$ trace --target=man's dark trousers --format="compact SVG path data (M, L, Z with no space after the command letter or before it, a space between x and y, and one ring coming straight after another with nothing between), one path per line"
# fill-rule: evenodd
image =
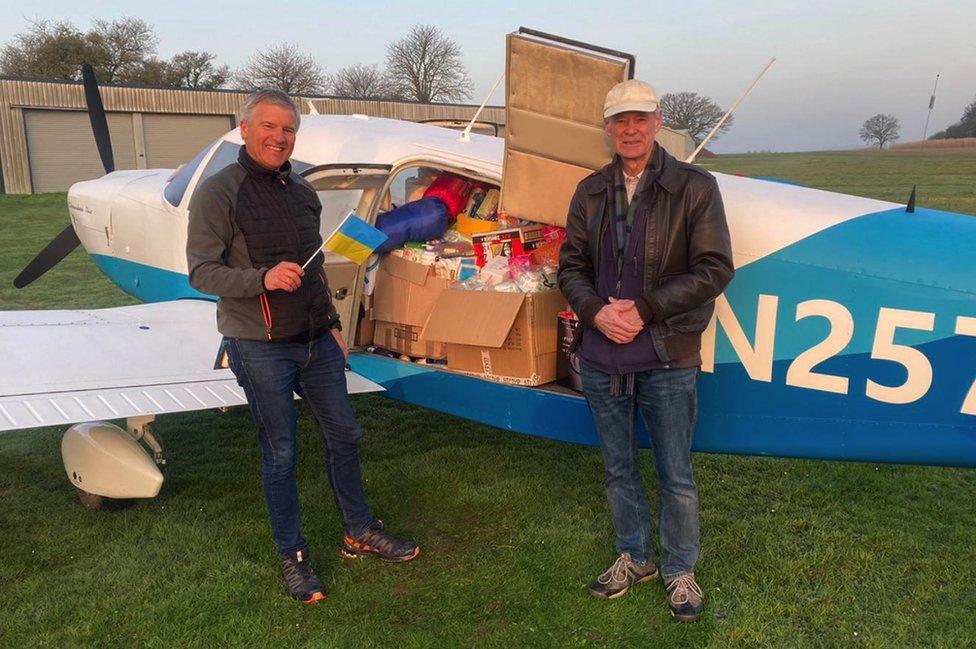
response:
M652 559L650 509L638 464L635 407L640 413L650 434L659 483L659 529L662 547L661 574L665 582L694 571L700 548L697 490L692 471L691 448L697 413L697 367L682 369L654 369L635 373L634 395L611 395L611 376L582 361L580 369L583 386L600 440L605 466L606 491L616 535L616 552L629 554L639 564Z
M364 497L358 449L362 433L352 411L347 392L344 355L331 331L308 343L275 342L229 339L229 352L231 368L246 395L250 411L257 427L262 453L261 474L273 536L280 552L294 552L308 547L300 532L300 515L295 473L297 459L296 436L297 415L294 394L298 393L308 405L321 432L325 450L325 465L334 499L346 534L356 535L371 523L372 515Z

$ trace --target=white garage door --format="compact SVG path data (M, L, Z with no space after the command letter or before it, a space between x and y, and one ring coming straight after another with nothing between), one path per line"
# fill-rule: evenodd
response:
M201 149L226 133L232 128L231 116L153 114L143 114L143 130L145 139L148 168L175 168L193 158Z
M24 110L24 115L33 193L66 191L74 182L102 177L104 173L95 143L87 113L79 111L45 110ZM107 117L116 169L136 169L132 115L128 113L107 113Z

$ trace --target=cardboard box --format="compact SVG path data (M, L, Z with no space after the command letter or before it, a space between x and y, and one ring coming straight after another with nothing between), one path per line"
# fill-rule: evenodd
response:
M370 317L376 322L372 344L413 356L425 356L433 358L444 358L443 345L428 346L420 334L440 294L450 286L450 280L434 276L432 267L408 261L393 255L387 255L382 260L376 274Z
M422 336L422 326L408 325L377 320L374 324L373 344L388 350L415 357L442 359L446 357L446 347L443 343L426 341Z
M557 314L566 308L566 301L558 290L530 294L453 290L442 292L423 331L424 340L446 342L446 355L449 369L501 382L531 386L552 382L556 377L557 333Z
M511 257L528 253L547 242L543 225L533 225L494 231L472 235L472 241L477 259L478 266L483 267L487 262L496 257L501 256Z

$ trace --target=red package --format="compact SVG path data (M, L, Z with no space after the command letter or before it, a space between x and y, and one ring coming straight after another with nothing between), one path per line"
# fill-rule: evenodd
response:
M452 219L464 209L474 185L473 181L446 172L439 175L424 192L423 197L435 197L442 201L448 209L448 214Z

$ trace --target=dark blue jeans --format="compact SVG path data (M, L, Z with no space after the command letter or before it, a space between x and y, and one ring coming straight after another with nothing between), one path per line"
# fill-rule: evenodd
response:
M650 435L658 477L659 495L659 530L662 550L661 573L666 581L694 571L700 548L697 488L693 478L691 448L697 413L696 382L699 368L651 370L635 374L635 395L610 396L610 376L582 362L581 373L583 386L600 440L605 466L606 491L616 535L616 549L618 553L628 552L637 563L652 560L650 509L638 462L635 409L639 409Z
M295 475L297 457L296 438L297 415L294 394L298 393L308 405L322 435L325 453L325 468L330 481L332 494L346 533L355 534L366 528L373 519L364 494L358 450L361 437L361 429L356 421L348 398L343 353L331 332L310 343L287 343L229 339L230 366L246 395L250 411L257 427L262 453L261 475L273 536L280 552L292 552L308 547L300 528L300 511Z

